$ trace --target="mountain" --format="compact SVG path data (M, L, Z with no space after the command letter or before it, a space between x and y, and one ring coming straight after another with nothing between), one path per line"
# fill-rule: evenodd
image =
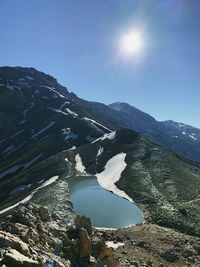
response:
M171 150L184 156L196 161L200 162L200 129L181 123L171 121L171 120L161 122L157 121L150 115L126 103L118 102L109 105L105 105L101 103L88 101L75 97L74 99L82 105L93 114L102 118L100 119L108 124L106 125L112 125L114 129L118 129L122 127L131 129L139 132L151 140L170 149Z
M128 128L136 130L155 142L165 146L176 153L180 153L185 156L192 159L200 162L200 129L181 123L178 123L170 120L161 122L156 121L153 117L125 103L114 103L108 106L119 112L117 118L121 117L119 124L123 127L128 127Z
M7 198L18 187L32 184L30 190L34 186L32 174L26 175L28 169L40 162L61 151L74 148L88 143L105 133L111 132L111 130L88 117L88 112L70 98L70 94L65 87L63 87L57 83L56 79L32 68L10 67L0 67L0 153L1 157L0 166L0 202ZM41 174L41 170L36 170L34 174L35 182L41 180L39 173ZM46 174L54 167L50 165L47 169ZM18 174L22 176L18 179L14 179Z
M172 135L177 135L180 130L188 134L182 134L184 138L190 138L192 142L199 138L197 129L170 121L164 122L158 122L150 116L126 104L119 103L108 106L100 103L90 102L79 98L58 83L56 79L32 68L10 67L1 67L0 72L0 151L1 158L0 167L0 215L17 205L31 199L35 203L48 206L54 218L73 221L73 209L70 201L67 178L79 175L96 175L101 185L116 194L135 202L142 210L147 221L174 228L187 233L200 236L200 217L199 206L200 184L200 168L199 164L178 154L168 150L169 144L164 147L155 143L153 137L160 143L170 139ZM106 186L104 171L109 173L107 180L111 187ZM131 128L136 127L138 132L125 128L120 128L120 124ZM184 139L174 137L175 141L180 139L184 148ZM153 141L145 137L149 133ZM112 180L114 176L118 177L117 181ZM141 135L138 131L146 133Z
M2 261L22 265L19 261L24 260L35 266L43 266L43 262L52 260L52 255L58 249L59 256L54 255L54 263L59 260L61 267L63 261L67 264L77 259L74 255L78 255L78 262L76 266L84 266L84 260L92 260L91 256L98 261L98 257L102 257L103 263L110 267L116 267L116 261L111 256L112 250L102 242L102 237L110 243L124 242L126 251L118 249L115 253L117 259L127 267L124 254L129 260L134 252L139 258L144 255L146 263L150 250L154 264L176 262L178 266L184 266L189 259L195 264L200 262L198 242L200 235L200 164L192 160L170 150L171 146L175 150L193 158L196 150L191 149L195 143L198 148L199 129L172 121L158 122L150 116L124 103L116 103L108 106L101 103L87 101L79 98L62 86L52 77L33 68L9 67L0 67L0 74L0 225L0 245L3 244L0 250L0 267ZM87 238L87 244L91 243L94 252L88 251L86 259L80 259L79 254L81 236L87 236L85 231L75 230L71 231L66 224L73 224L75 220L75 213L70 198L68 183L68 179L77 176L87 177L96 176L100 185L104 188L136 204L142 211L147 224L120 230L115 233L111 232L95 232L91 239ZM29 245L29 253L25 255L20 247ZM185 234L178 233L170 229L175 229ZM101 247L106 254L99 253ZM186 233L197 237L187 237ZM141 237L145 231L145 238ZM184 250L180 252L179 246ZM138 244L134 243L135 237ZM169 228L161 228L156 225Z
M161 146L155 144L138 133L128 129L121 129L115 132L105 135L87 146L81 147L77 149L87 173L96 175L100 184L108 190L125 198L129 199L133 199L142 210L147 221L156 223L162 226L173 228L186 233L200 236L200 214L199 210L200 180L200 165L192 162L172 152ZM121 172L119 181L111 183L112 175L112 169L117 177L117 169L124 161L127 167ZM106 171L110 183L106 182L101 175Z

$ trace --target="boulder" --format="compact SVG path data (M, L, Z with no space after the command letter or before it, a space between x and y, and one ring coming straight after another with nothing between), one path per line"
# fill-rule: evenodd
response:
M83 228L82 227L79 231L78 243L77 244L78 252L78 256L81 258L89 257L91 253L91 244L87 231Z
M93 267L106 267L103 263L95 259L94 257L90 256L90 266Z
M50 219L50 215L47 207L41 206L39 210L39 212L40 216L43 221L48 221Z
M38 232L33 228L31 228L28 233L28 237L32 239L34 242L38 242L40 238Z
M192 256L193 256L194 252L193 251L189 249L185 249L182 253L182 255L184 258L188 258Z
M31 256L30 255L29 249L27 244L22 241L22 240L7 232L0 231L0 246L3 247L10 247L17 250L21 253L27 256Z
M23 255L14 249L10 249L5 253L3 261L7 266L24 267L42 267L42 263L40 263L36 261L31 259L26 256Z
M167 249L161 256L166 260L169 262L174 262L178 260L179 258L175 251L172 249Z
M92 232L92 230L91 222L90 218L84 217L86 216L81 216L77 215L74 222L75 223L75 227L76 229L85 228L87 231L90 236Z
M99 260L108 267L117 267L119 266L119 262L112 256L112 248L106 246L104 240L98 239L94 240L93 239L92 248L92 255Z

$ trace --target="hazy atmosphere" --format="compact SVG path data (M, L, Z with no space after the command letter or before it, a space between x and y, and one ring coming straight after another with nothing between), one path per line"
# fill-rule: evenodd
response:
M42 0L20 0L16 1L8 0L0 0L0 7L1 12L0 21L0 34L1 38L0 49L1 66L32 66L57 78L60 83L84 99L102 102L107 104L118 101L128 103L152 115L158 120L170 119L200 127L199 119L200 109L199 101L200 97L199 85L200 81L199 69L200 55L200 36L199 32L200 26L200 0L129 0L125 1L119 0ZM130 48L131 41L135 41L135 47Z

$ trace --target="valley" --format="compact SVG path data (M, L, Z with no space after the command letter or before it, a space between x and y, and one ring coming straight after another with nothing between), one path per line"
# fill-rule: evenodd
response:
M103 104L85 101L79 98L58 83L56 79L32 68L10 67L0 67L0 99L1 103L0 116L0 218L2 231L10 231L5 222L9 216L14 216L12 223L25 223L21 220L15 221L14 211L22 208L21 213L30 202L34 210L38 210L40 205L47 207L52 224L68 224L73 225L77 211L72 192L75 188L80 194L76 200L88 211L87 207L93 202L94 218L91 225L112 228L121 228L136 224L137 226L114 231L98 230L93 229L94 235L98 237L104 236L106 241L126 243L122 247L113 251L113 255L121 262L121 266L131 266L135 260L139 267L144 263L148 266L148 253L153 266L158 266L162 262L168 266L198 266L199 262L200 214L200 191L199 130L192 127L170 121L159 123L149 116L135 109L135 120L133 114L133 107L118 103L107 106ZM162 256L172 243L175 251L175 241L181 241L182 251L176 251L173 262L169 260L168 256ZM185 257L181 253L187 249L192 250L191 256ZM102 217L107 220L99 224ZM111 219L106 219L107 212ZM189 240L187 247L184 240ZM110 263L109 267L117 267ZM143 257L143 263L138 260ZM33 210L30 217L35 215ZM134 212L135 204L138 208ZM156 243L159 248L156 252ZM159 241L163 239L164 245ZM193 241L195 246L189 244ZM110 208L106 201L110 202ZM136 255L134 260L132 254Z

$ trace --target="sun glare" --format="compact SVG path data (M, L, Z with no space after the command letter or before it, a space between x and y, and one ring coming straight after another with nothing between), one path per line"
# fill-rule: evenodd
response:
M130 33L124 36L121 41L121 47L125 53L129 54L133 54L139 52L142 48L142 42L140 33L136 32L130 32Z

